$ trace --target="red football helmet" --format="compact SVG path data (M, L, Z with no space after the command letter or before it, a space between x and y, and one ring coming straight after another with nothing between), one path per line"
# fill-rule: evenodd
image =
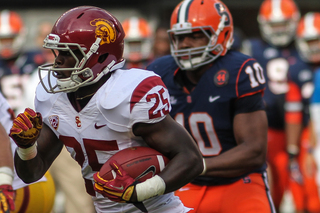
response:
M300 54L303 59L309 62L315 63L319 63L320 61L320 13L318 12L310 12L303 16L303 17L300 21L297 28L296 41L296 45L298 50Z
M297 24L300 18L300 13L297 6L293 0L264 0L260 8L258 17L258 21L262 38L267 42L275 46L287 46L293 39L295 35Z
M124 63L123 56L123 41L125 34L121 24L112 14L105 10L97 7L87 6L80 6L72 9L64 13L55 23L50 34L45 38L43 47L53 49L54 55L56 50L67 51L75 58L77 64L72 68L55 68L52 64L40 66L38 70L41 82L46 91L50 93L65 92L74 92L80 87L86 86L97 82L104 75L114 70L122 67ZM70 78L57 79L55 85L52 85L51 76L55 76L55 71L72 71ZM48 71L48 82L43 82L41 75L43 71ZM83 55L82 59L78 60L73 51L78 49Z
M225 4L218 0L184 0L175 8L171 17L171 29L168 31L171 44L171 53L179 67L183 70L192 70L209 63L221 56L225 55L232 45L233 41L233 20L231 14ZM188 34L201 31L208 37L209 41L207 45L201 47L184 49L178 49L178 39L175 37L184 34ZM186 60L181 58L189 58Z
M26 34L24 26L21 17L15 12L7 10L4 10L0 12L0 56L3 58L8 59L16 56L21 50L25 40L25 36Z
M124 39L124 57L127 61L132 62L137 62L150 59L151 58L152 48L152 41L153 35L151 27L147 21L145 19L136 17L132 17L122 22L122 25L126 35Z

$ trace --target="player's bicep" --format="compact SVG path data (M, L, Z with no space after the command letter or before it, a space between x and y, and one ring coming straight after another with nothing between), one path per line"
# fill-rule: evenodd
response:
M238 144L246 143L248 147L255 150L259 152L264 152L266 151L267 143L267 134L268 126L267 119L265 111L261 110L260 110L252 112L237 114L234 119L234 132L235 138Z

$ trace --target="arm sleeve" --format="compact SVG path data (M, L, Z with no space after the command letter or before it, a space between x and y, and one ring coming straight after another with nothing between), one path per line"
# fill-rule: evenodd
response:
M265 105L262 97L262 93L257 93L252 95L243 97L236 100L235 103L235 114L244 113L248 113L260 110L265 110Z

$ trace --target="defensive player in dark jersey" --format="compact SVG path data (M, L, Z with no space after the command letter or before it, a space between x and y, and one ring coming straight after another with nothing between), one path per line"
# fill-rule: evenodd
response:
M289 98L287 105L291 105L296 106L298 102L303 107L296 111L294 116L299 118L296 123L297 127L303 129L300 144L297 148L298 153L297 158L302 175L303 184L297 185L299 184L294 185L297 191L303 192L301 193L295 193L294 197L300 198L294 200L300 200L300 204L303 208L300 212L320 212L320 208L318 186L316 179L317 173L317 168L314 157L318 155L314 155L313 151L316 146L316 136L315 138L313 127L318 131L319 127L318 124L319 120L317 105L319 82L319 74L317 70L320 66L320 13L314 12L309 12L302 17L299 22L296 33L296 46L299 53L304 62L310 66L309 71L305 69L296 71L294 76L292 74L292 88L289 93L297 92L296 100L290 100ZM309 122L309 118L311 118L311 122ZM309 113L309 106L310 108L310 116ZM288 97L291 98L292 95Z
M270 195L267 181L266 166L267 138L267 120L262 97L265 87L265 78L261 66L255 59L234 50L229 50L233 42L233 22L231 14L225 4L218 0L184 0L176 7L171 17L171 28L168 32L171 40L171 56L165 56L156 60L147 67L161 76L169 91L172 107L171 116L190 132L202 153L207 168L202 174L176 192L185 205L193 208L192 212L250 212L255 213L274 212L273 202Z
M305 190L295 190L297 185L302 186L302 177L296 157L302 125L300 112L307 108L306 99L302 100L301 95L293 91L293 82L297 82L301 86L312 79L312 74L309 67L300 57L294 44L295 31L300 17L299 9L293 0L265 0L261 5L258 18L262 39L251 39L244 42L244 50L243 52L257 59L265 71L267 85L264 97L269 126L268 131L268 149L267 158L268 162L271 182L271 189L272 195L276 209L279 210L285 191L291 189L294 199L295 206L298 211L304 209L304 203L305 198L310 197ZM304 127L308 121L304 119ZM302 77L299 79L299 72ZM287 98L292 99L287 102ZM308 119L306 114L305 119Z
M13 11L7 10L0 11L0 90L8 101L13 110L17 111L19 107L23 104L24 91L28 84L29 77L32 72L37 69L38 66L46 62L40 51L34 50L26 51L24 48L27 32L20 15Z
M135 68L144 68L152 61L153 57L152 51L153 37L153 32L151 26L148 21L141 17L133 16L127 19L122 22L123 28L126 34L124 41L124 59L126 60L125 67L126 69Z

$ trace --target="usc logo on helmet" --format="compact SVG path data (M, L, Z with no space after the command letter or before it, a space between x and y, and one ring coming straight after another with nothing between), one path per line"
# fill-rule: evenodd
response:
M90 20L90 25L96 27L95 31L96 37L97 39L97 37L101 38L100 46L106 43L108 43L107 44L115 42L116 38L116 31L110 22L107 20L99 18L100 19L95 19L91 21Z

